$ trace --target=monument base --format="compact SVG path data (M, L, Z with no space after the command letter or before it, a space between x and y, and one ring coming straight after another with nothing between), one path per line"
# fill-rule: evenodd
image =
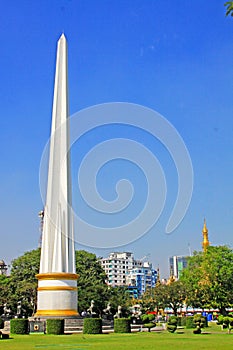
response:
M33 317L43 319L46 318L75 318L79 316L77 309L77 283L78 275L71 273L44 273L36 275L38 282L38 290L37 311Z

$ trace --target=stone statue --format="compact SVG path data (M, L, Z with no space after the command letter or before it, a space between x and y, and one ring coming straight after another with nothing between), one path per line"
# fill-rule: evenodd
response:
M111 304L112 303L108 302L106 309L103 310L103 313L107 315L111 315Z
M119 304L117 312L114 316L116 318L121 318L122 316L122 308Z
M7 307L7 303L4 303L3 312L4 312L4 316L7 316L7 310L8 312Z
M132 306L129 308L131 315L137 319L140 319L140 317L142 314L141 305L139 304L135 304L137 305Z
M22 308L21 301L18 301L17 304L17 317L20 318L21 318L22 314Z
M97 314L95 312L94 310L95 304L94 300L91 300L91 304L89 308L87 309L87 313L92 317Z
M11 309L7 307L7 303L4 303L3 311L3 315L1 315L5 318L9 318L10 317L11 318L12 317L12 313Z

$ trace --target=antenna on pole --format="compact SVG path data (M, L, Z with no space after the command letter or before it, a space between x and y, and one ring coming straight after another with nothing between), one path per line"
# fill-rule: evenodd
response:
M191 258L192 254L190 243L188 243L189 256L190 256Z

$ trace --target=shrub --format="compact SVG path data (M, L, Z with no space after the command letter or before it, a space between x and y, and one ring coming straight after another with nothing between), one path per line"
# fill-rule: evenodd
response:
M172 333L174 333L176 331L178 322L178 318L175 316L170 316L167 323L167 330Z
M47 319L46 322L46 333L48 334L59 335L64 334L64 319Z
M4 322L0 317L0 329L3 329L4 327Z
M177 319L177 326L181 326L182 319L183 318L179 316Z
M181 317L181 326L185 327L186 325L186 317Z
M153 314L145 314L141 316L142 324L143 322L143 327L148 328L148 332L150 332L150 329L156 326L155 317Z
M195 328L195 325L193 319L195 317L191 316L187 316L186 319L186 328L188 329Z
M126 318L115 318L114 321L114 332L117 333L130 333L131 331L130 323L130 319Z
M193 333L196 334L201 334L201 329L199 328L197 328L193 330Z
M102 332L102 319L100 318L85 318L84 321L83 329L83 333L88 334L101 334Z
M15 334L28 334L29 330L28 323L28 319L11 319L10 322L10 333Z
M223 323L223 320L224 316L223 315L219 315L217 320L217 324L220 325L224 324Z
M223 328L224 329L228 329L228 333L230 333L232 328L233 328L233 317L226 316L222 316L221 319L219 315L218 321L219 323L217 324L222 324Z
M195 334L200 334L201 332L201 328L204 328L207 322L206 318L205 317L198 314L194 316L193 320L196 327L196 329L192 332Z

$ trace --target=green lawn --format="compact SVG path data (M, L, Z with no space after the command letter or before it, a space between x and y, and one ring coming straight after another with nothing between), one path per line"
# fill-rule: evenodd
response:
M221 332L220 327L212 328L213 327L203 330L204 333L200 335L194 335L191 330L178 329L177 333L171 334L166 331L161 332L122 334L87 335L87 334L54 336L50 335L27 335L23 336L17 335L11 335L11 339L8 340L0 339L0 349L12 350L53 349L81 349L110 350L114 349L119 350L127 349L131 350L140 349L153 349L166 350L170 349L195 350L218 349L231 350L233 347L233 334L228 335L225 331Z

